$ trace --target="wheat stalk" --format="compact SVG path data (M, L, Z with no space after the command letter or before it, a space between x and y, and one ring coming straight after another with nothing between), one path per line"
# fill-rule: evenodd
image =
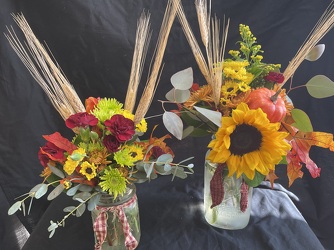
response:
M178 10L178 16L184 32L200 70L208 84L211 85L213 93L213 99L216 106L219 104L221 87L222 85L222 66L224 53L227 37L227 33L229 22L225 25L221 35L220 30L220 21L216 17L212 20L212 24L210 26L211 13L211 1L207 2L207 0L196 0L195 4L201 36L202 41L206 51L206 58L205 58L197 41L187 20L181 4Z
M136 101L137 92L138 88L141 78L144 64L146 56L150 38L151 38L151 32L149 32L150 24L150 15L143 12L138 22L136 34L135 46L132 64L129 82L125 101L124 108L132 113L133 112Z
M168 38L170 31L176 15L176 11L179 5L179 0L169 0L167 4L159 34L157 44L155 49L153 65L147 80L144 90L137 107L134 120L135 124L139 123L145 116L149 108L151 103L159 81L162 67L162 61Z
M198 66L207 83L211 84L212 81L210 71L208 65L199 45L188 22L181 4L179 4L177 11L178 17L187 40L189 44L194 56Z
M75 90L63 74L57 63L53 61L42 44L38 40L30 27L23 14L13 14L13 18L23 33L26 39L26 43L23 46L12 27L10 30L7 26L8 34L4 34L12 47L33 77L42 88L49 98L52 104L62 117L65 120L72 114L85 111L85 109Z
M327 33L333 26L334 22L334 2L333 0L326 9L301 46L283 73L284 77L284 81L280 88L285 84L287 80L291 78L297 69L308 54Z

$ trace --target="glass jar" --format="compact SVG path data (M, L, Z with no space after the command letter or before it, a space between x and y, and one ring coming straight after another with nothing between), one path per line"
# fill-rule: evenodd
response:
M95 209L91 211L92 217L95 239L95 250L108 250L106 249L115 250L131 250L136 248L139 242L141 233L139 215L139 211L136 193L136 188L134 184L132 184L127 187L125 194L117 196L116 199L111 195L103 193Z
M253 188L246 186L246 197L248 198L243 198L243 208L241 209L241 195L242 177L238 178L234 175L230 177L223 173L221 179L223 183L224 191L224 197L221 203L211 209L212 201L210 186L210 182L217 168L218 164L212 163L206 160L205 162L204 175L204 213L206 221L211 225L220 228L233 230L245 228L248 225L250 217L251 205L252 194ZM245 209L245 201L247 207Z

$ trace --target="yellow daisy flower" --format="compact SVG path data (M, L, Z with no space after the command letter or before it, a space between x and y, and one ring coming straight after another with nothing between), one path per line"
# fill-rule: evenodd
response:
M92 164L86 161L84 161L81 165L80 173L84 175L87 179L88 180L90 180L96 176L96 170L97 168L93 162Z
M78 166L79 162L77 161L72 160L70 156L68 156L63 168L65 172L69 175L71 175L74 171L77 166Z
M222 117L222 127L219 128L213 140L209 143L208 147L212 149L206 159L216 163L226 163L229 171L229 176L232 176L235 172L238 178L244 173L248 179L253 180L256 170L263 175L267 175L270 170L274 170L276 165L281 161L282 156L287 154L291 147L285 140L289 133L279 131L280 123L270 123L265 113L260 109L252 110L244 103L240 103L235 110L232 111L232 117Z
M143 152L143 148L139 145L134 144L127 146L128 150L129 148L130 154L134 162L136 162L142 160L143 160L144 156Z

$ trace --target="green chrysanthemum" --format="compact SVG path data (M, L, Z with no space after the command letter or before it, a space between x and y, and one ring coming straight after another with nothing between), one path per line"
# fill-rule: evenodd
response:
M123 108L123 104L119 102L114 98L104 98L100 100L92 112L94 116L98 118L98 120L102 123L107 120L111 118L113 115L122 113L123 111L122 106Z
M137 160L133 157L132 156L132 152L130 148L126 146L120 150L114 153L114 159L117 163L118 164L123 167L126 166L133 166L136 161Z
M126 190L126 178L120 173L118 169L114 169L110 168L104 171L104 174L99 178L102 180L99 184L103 191L107 192L115 198L119 195L123 195Z

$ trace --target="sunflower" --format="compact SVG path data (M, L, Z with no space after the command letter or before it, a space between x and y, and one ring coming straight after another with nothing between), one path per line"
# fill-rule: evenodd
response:
M286 155L291 146L285 140L289 133L279 131L280 123L270 123L265 113L260 109L252 110L244 103L240 103L232 112L232 117L222 117L222 127L219 128L213 140L209 143L208 147L212 149L206 159L216 163L226 163L229 171L229 176L236 174L239 178L243 173L248 179L253 180L256 171L263 175L267 175L270 170L274 170L276 164L280 162L283 155Z

